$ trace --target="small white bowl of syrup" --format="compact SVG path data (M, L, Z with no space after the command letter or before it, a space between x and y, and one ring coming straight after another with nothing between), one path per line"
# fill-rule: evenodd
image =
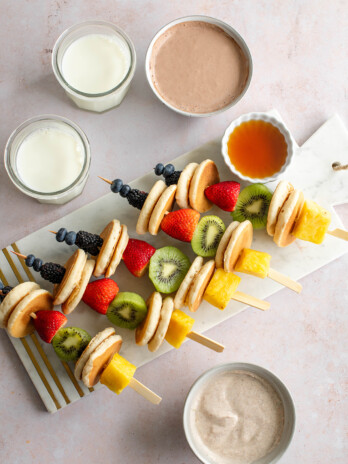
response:
M233 173L243 180L253 183L264 183L272 181L284 173L291 163L295 149L292 137L282 122L267 113L249 113L239 117L228 126L222 139L222 155L226 164Z

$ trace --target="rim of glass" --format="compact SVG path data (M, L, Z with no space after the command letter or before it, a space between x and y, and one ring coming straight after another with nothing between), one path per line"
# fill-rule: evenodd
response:
M217 18L206 15L188 15L174 19L163 26L156 32L148 46L145 58L145 71L148 83L156 97L166 106L176 112L182 115L192 117L208 117L219 114L229 109L236 104L243 98L250 86L253 73L253 62L251 53L249 48L243 37L238 33L239 32L227 23ZM212 112L198 113L187 112L174 106L163 98L155 86L150 71L150 63L153 47L162 34L172 27L186 21L201 21L216 25L222 29L234 39L240 47L248 60L248 76L243 91L234 100L224 107Z
M85 21L74 25L65 30L58 38L52 50L52 65L53 71L58 81L63 86L61 87L66 88L80 96L83 96L89 98L96 98L106 96L114 92L120 88L126 83L128 79L132 77L135 71L136 57L135 47L127 34L121 29L111 22L99 20L101 21ZM73 32L85 26L94 26L92 25L108 27L122 36L126 43L130 53L130 65L128 70L121 82L111 89L105 92L99 93L88 93L80 91L68 83L65 79L58 63L58 52L61 45L66 38Z
M91 160L90 151L90 146L88 138L79 126L70 120L61 116L52 114L46 114L28 119L18 126L11 134L6 144L4 152L4 160L5 168L11 180L17 188L27 195L38 198L45 198L58 197L64 195L69 192L85 178L88 174ZM17 176L12 166L10 158L13 144L15 140L24 129L32 124L41 121L54 121L70 127L78 136L84 148L84 163L78 176L73 182L63 189L51 192L41 192L30 188Z

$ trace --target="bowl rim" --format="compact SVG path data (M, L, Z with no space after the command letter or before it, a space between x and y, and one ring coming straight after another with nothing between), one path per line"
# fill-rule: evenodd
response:
M290 132L282 121L278 118L266 112L250 112L242 115L232 121L226 129L221 141L221 153L225 163L233 174L245 181L252 183L265 183L273 181L285 173L285 172L293 161L295 150L295 144ZM286 159L280 170L268 177L262 178L252 178L241 173L232 163L228 154L227 144L230 136L233 131L244 122L250 121L251 120L261 120L269 123L276 127L284 137L287 145L287 154Z
M254 462L254 464L275 464L283 455L291 444L294 435L296 423L296 413L294 401L287 387L274 373L260 365L242 362L232 362L217 365L203 372L194 382L191 386L185 400L183 412L183 426L186 440L195 456L204 464L215 464L209 458L201 454L199 450L197 449L191 436L190 423L190 404L196 393L205 382L209 378L221 372L228 371L243 370L254 373L269 382L275 389L281 398L284 409L284 413L288 416L290 431L287 440L280 449L279 444L267 455ZM268 455L272 459L265 461ZM279 394L280 390L282 395ZM279 450L276 451L279 446Z
M253 70L253 63L250 50L242 36L231 26L227 23L217 18L205 15L189 15L174 19L160 28L153 37L148 46L145 59L145 73L149 85L155 95L165 106L182 115L192 117L206 117L222 113L238 103L248 90L252 78ZM200 21L216 25L222 29L235 40L242 50L248 62L249 70L247 79L243 90L232 102L224 107L212 112L204 113L193 113L181 110L170 104L159 94L152 81L150 69L150 61L153 47L158 38L171 27L186 21Z

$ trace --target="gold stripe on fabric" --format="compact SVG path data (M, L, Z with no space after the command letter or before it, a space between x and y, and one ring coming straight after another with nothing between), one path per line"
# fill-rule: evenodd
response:
M62 361L62 365L63 365L67 373L75 387L81 398L82 397L84 396L84 393L78 383L74 375L69 366L66 362Z
M18 281L20 283L24 282L23 278L21 276L8 251L5 247L3 250L2 248L3 253L7 260Z

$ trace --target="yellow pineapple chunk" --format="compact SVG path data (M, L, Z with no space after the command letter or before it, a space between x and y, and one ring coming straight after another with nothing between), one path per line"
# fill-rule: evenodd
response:
M183 312L179 310L174 310L172 314L171 318L165 338L169 344L176 348L179 348L186 337L191 330L194 323L194 319L187 315Z
M215 272L206 290L204 295L204 299L211 304L223 311L231 299L237 288L241 280L240 277L230 272L226 272L221 268L215 270Z
M331 213L323 208L313 201L309 200L304 202L304 204L299 217L296 223L292 234L297 238L317 244L321 244L323 241L331 221Z
M267 253L262 252L246 248L244 248L235 266L235 271L239 272L253 275L257 277L264 278L269 274L271 256Z
M111 361L104 370L101 376L100 381L102 384L106 385L109 389L118 394L129 384L136 370L136 367L116 352Z

